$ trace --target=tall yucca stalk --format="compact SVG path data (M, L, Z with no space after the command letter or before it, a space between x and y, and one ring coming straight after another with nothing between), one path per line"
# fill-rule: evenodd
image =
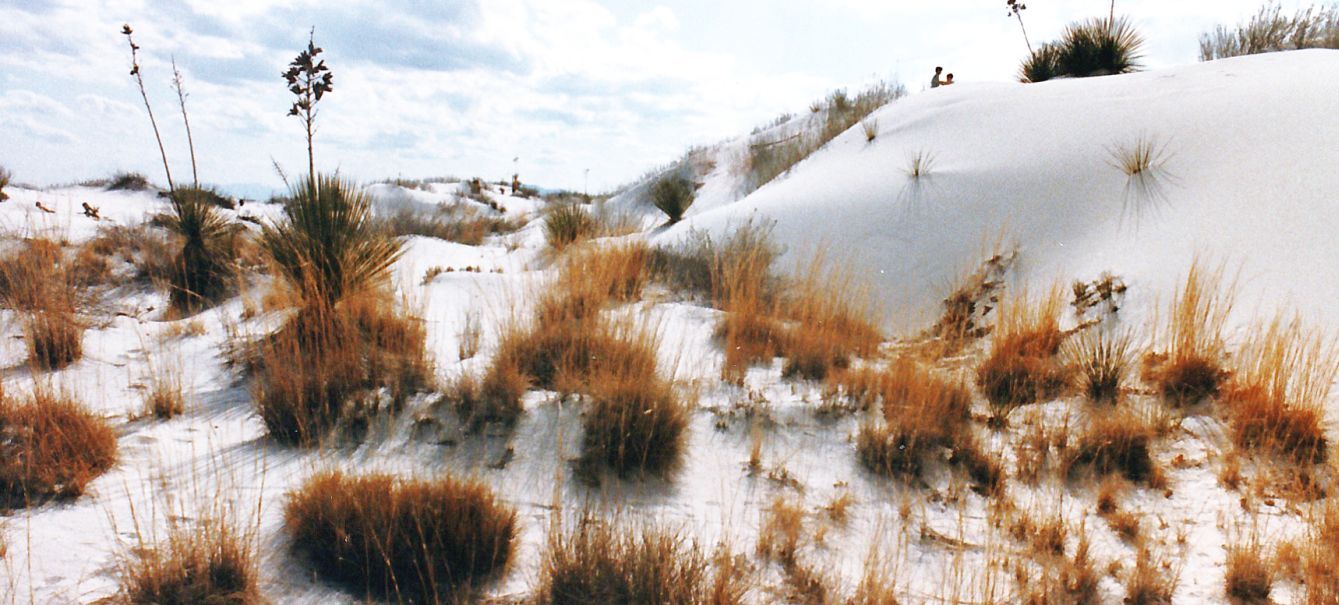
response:
M391 265L403 255L403 243L374 221L370 197L351 183L334 176L323 175L301 181L290 190L290 200L285 208L285 220L277 225L265 225L260 242L281 275L294 289L302 294L305 306L320 305L319 309L327 310L349 295L372 289L388 278Z

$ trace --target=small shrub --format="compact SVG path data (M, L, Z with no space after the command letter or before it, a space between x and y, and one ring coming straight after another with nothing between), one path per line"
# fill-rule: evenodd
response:
M59 245L45 239L31 239L13 256L0 260L0 300L9 308L23 312L22 327L28 350L29 363L37 370L53 370L65 368L82 356L82 340L85 327L76 314L77 307L89 301L72 274Z
M590 396L583 409L582 461L586 464L608 468L622 476L642 474L664 476L677 468L686 445L689 414L687 407L677 400L670 385L662 383L653 376L628 376L595 377L587 384Z
M1095 19L1068 25L1060 42L1044 44L1030 55L1020 70L1020 79L1026 82L1038 82L1057 77L1087 77L1120 74L1136 71L1141 67L1139 63L1144 42L1129 20L1121 18L1115 20Z
M40 310L67 293L61 280L56 277L62 257L60 245L46 239L26 239L16 253L0 260L0 300L9 308L23 311Z
M997 305L1005 276L1017 257L1017 251L1001 252L992 253L976 270L961 277L954 289L942 302L944 309L942 315L925 336L940 340L946 353L957 350L966 342L986 336L992 329L990 313Z
M135 605L260 605L267 602L258 588L259 562L254 536L240 532L229 523L208 517L192 529L176 523L170 528L167 543L153 546L142 545L122 569L118 599L113 602Z
M152 186L144 175L133 172L118 172L109 179L105 187L109 191L144 191L150 189Z
M731 563L720 567L712 574L708 560L697 544L675 530L644 527L631 531L603 523L587 515L571 531L554 531L541 566L540 585L536 591L535 602L542 605L583 605L591 603L662 605L731 605L742 603L746 591Z
M1165 325L1160 327L1155 340L1164 351L1145 357L1143 372L1145 380L1154 386L1167 402L1180 406L1193 405L1217 395L1228 374L1221 363L1226 349L1222 335L1235 300L1230 288L1224 290L1222 286L1222 269L1206 270L1198 260L1192 265L1181 290L1173 300Z
M1131 338L1128 333L1115 335L1091 331L1069 341L1064 348L1070 365L1075 368L1080 388L1089 400L1098 403L1114 404L1118 402L1122 388L1126 380L1131 359L1130 354Z
M1292 16L1282 15L1282 6L1274 2L1264 4L1257 14L1234 30L1220 26L1200 37L1200 60L1204 61L1239 56L1296 49L1315 48L1339 49L1339 7L1315 7L1299 8L1297 13Z
M285 525L295 549L303 553L320 574L351 589L389 600L428 603L452 601L480 584L505 574L511 560L518 530L515 510L498 499L485 484L446 477L435 479L403 479L384 474L352 476L336 471L317 474L289 494L284 513Z
M88 484L113 466L117 460L117 433L102 419L85 410L79 403L69 397L39 390L29 399L17 401L9 397L0 397L0 462L0 510L34 505L50 500L75 498L83 494Z
M976 381L995 410L997 418L1001 419L1015 407L1045 400L1057 396L1069 382L1068 370L1056 357L1065 339L1065 333L1059 329L1060 298L1056 289L1038 302L1024 295L1000 305L988 358L977 368Z
M550 246L556 250L561 250L570 245L594 236L597 232L597 222L581 206L574 204L558 204L547 207L544 213L544 223L546 240Z
M1152 448L1157 435L1157 428L1150 419L1136 412L1123 409L1096 413L1083 432L1078 435L1077 440L1064 463L1067 475L1074 477L1080 469L1090 469L1099 476L1118 474L1131 481L1144 482L1153 486L1160 486L1163 481L1162 474L1152 455Z
M1227 596L1242 604L1259 604L1268 603L1273 581L1273 571L1270 565L1261 555L1261 547L1257 540L1246 544L1234 545L1227 547L1225 571L1225 591Z
M693 182L681 176L675 175L669 175L661 178L652 185L650 193L651 199L656 208L666 214L671 225L680 221L686 211L693 202L695 195L695 186Z

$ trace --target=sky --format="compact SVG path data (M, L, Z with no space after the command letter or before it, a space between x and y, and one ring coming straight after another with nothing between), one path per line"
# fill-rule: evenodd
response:
M1027 49L1022 30L1000 0L648 0L181 0L0 0L0 162L22 183L48 186L137 170L164 184L162 164L142 99L129 72L130 52L120 26L132 24L149 97L177 181L192 172L180 108L171 85L173 58L183 76L201 181L240 191L283 186L275 164L292 176L307 170L303 123L285 115L292 99L280 75L313 31L334 76L334 91L319 104L315 150L318 171L335 171L361 181L446 176L504 179L516 169L524 182L552 188L606 192L682 155L686 149L740 135L782 113L805 111L810 102L837 88L857 90L879 80L902 82L913 95L925 90L935 65L944 65L961 82L1013 80ZM1197 61L1199 35L1219 25L1234 25L1258 11L1264 0L1121 0L1115 11L1130 18L1147 41L1144 62L1151 69ZM1033 46L1058 37L1067 23L1109 13L1110 1L1034 0L1021 19ZM1284 0L1287 12L1311 3Z

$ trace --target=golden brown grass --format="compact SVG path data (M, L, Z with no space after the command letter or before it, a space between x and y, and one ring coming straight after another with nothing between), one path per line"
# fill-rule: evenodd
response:
M1151 451L1158 434L1157 423L1148 414L1124 408L1114 410L1094 411L1087 424L1067 453L1063 464L1067 475L1073 478L1082 470L1090 470L1098 476L1117 474L1131 481L1142 482L1154 487L1161 487L1166 480Z
M165 543L156 545L142 544L122 566L118 596L111 602L129 605L260 605L268 602L259 591L259 559L255 535L218 518L205 518L191 528L175 521L170 528Z
M1313 330L1296 319L1289 320L1279 317L1257 332L1238 355L1236 372L1220 399L1226 408L1233 441L1240 449L1277 456L1299 464L1323 463L1328 457L1329 442L1324 427L1324 411L1332 383L1339 372L1339 349L1319 330Z
M1251 605L1268 603L1275 575L1271 563L1264 555L1258 538L1253 538L1242 543L1232 544L1227 547L1225 570L1225 592L1227 596L1242 605Z
M849 367L852 357L869 355L876 352L883 339L877 320L878 314L869 290L852 272L837 267L821 252L811 256L809 261L799 267L787 289L789 295L784 301L786 317L793 321L793 329L785 340L787 360L783 368L783 376L822 380L832 371Z
M592 603L662 605L736 605L744 602L748 591L748 575L741 560L726 553L717 553L714 567L697 543L678 530L650 526L620 527L586 514L571 530L554 529L542 562L540 582L532 601L542 605L584 605Z
M1063 298L1057 287L1038 300L1023 294L1003 301L997 312L993 338L987 359L977 368L976 381L995 411L997 421L1003 422L1009 411L1020 405L1042 401L1059 395L1069 382L1069 372L1056 356L1067 335L1058 328Z
M151 378L144 401L144 414L162 420L170 419L185 412L185 395L181 375L176 372L163 370L157 375Z
M784 564L794 563L804 530L805 512L803 508L790 502L783 497L777 496L763 512L763 519L757 538L756 553L764 559L778 561Z
M39 389L29 398L21 400L0 396L0 461L0 510L38 504L49 500L75 498L83 494L88 484L113 466L117 460L117 439L115 431L102 419L89 412L70 396Z
M685 449L689 416L688 407L677 398L671 386L653 375L596 375L588 382L589 396L583 410L582 462L589 465L606 467L623 476L646 474L664 476L677 469Z
M0 300L8 307L22 313L21 320L30 365L37 370L54 370L66 367L82 356L82 340L85 326L77 315L78 309L89 301L70 271L71 262L66 261L60 245L47 239L27 239L16 253L0 261Z
M1139 538L1141 530L1141 523L1139 515L1132 511L1121 509L1120 501L1128 487L1127 481L1122 475L1113 474L1104 477L1099 485L1097 497L1097 512L1107 523L1115 534L1127 542L1134 542Z
M713 260L710 280L714 285L713 297L716 305L725 312L716 329L716 336L723 348L725 357L722 369L722 378L732 382L741 382L749 366L757 362L768 361L783 352L785 335L780 319L779 301L775 295L770 270L772 255L769 248L760 240L753 247L743 248L728 256L722 256Z
M1307 535L1296 544L1281 545L1277 557L1281 574L1305 586L1303 602L1309 605L1317 605L1339 602L1339 501L1331 499L1315 509Z
M530 380L512 365L494 365L482 380L470 374L464 374L444 388L443 399L456 413L468 432L475 433L492 423L507 427L513 427L523 411L521 401L530 385Z
M1154 342L1163 350L1145 357L1143 377L1157 389L1166 401L1177 406L1193 405L1217 395L1228 375L1222 363L1227 349L1222 335L1234 304L1232 285L1223 288L1223 268L1208 269L1197 259L1187 274L1184 284L1172 302L1165 325L1159 326Z
M1125 581L1126 595L1124 602L1127 605L1171 605L1175 585L1175 578L1171 576L1158 559L1145 547L1141 547L1136 556L1136 563Z
M295 549L303 553L318 572L356 592L390 600L433 603L458 599L483 583L503 575L509 566L518 530L515 510L498 499L485 484L446 477L434 479L405 479L383 474L352 476L337 471L319 473L289 494L284 516Z
M383 293L365 293L344 302L327 313L305 306L282 328L256 345L253 393L261 417L273 437L284 443L310 445L320 441L342 422L355 432L385 402L391 410L398 409L410 394L427 387L431 373L425 350L425 328L420 321L397 308Z
M868 422L862 426L857 436L857 452L862 463L874 472L920 477L926 457L938 448L952 447L957 451L974 444L970 437L969 419L971 398L969 392L961 385L940 377L910 359L899 358L873 380L866 397L880 406L880 422Z

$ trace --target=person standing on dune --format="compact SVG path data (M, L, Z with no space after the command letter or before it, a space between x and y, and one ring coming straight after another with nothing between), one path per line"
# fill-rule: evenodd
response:
M935 69L935 74L932 78L930 87L933 89L939 87L941 84L940 79L940 75L944 68L938 65Z

